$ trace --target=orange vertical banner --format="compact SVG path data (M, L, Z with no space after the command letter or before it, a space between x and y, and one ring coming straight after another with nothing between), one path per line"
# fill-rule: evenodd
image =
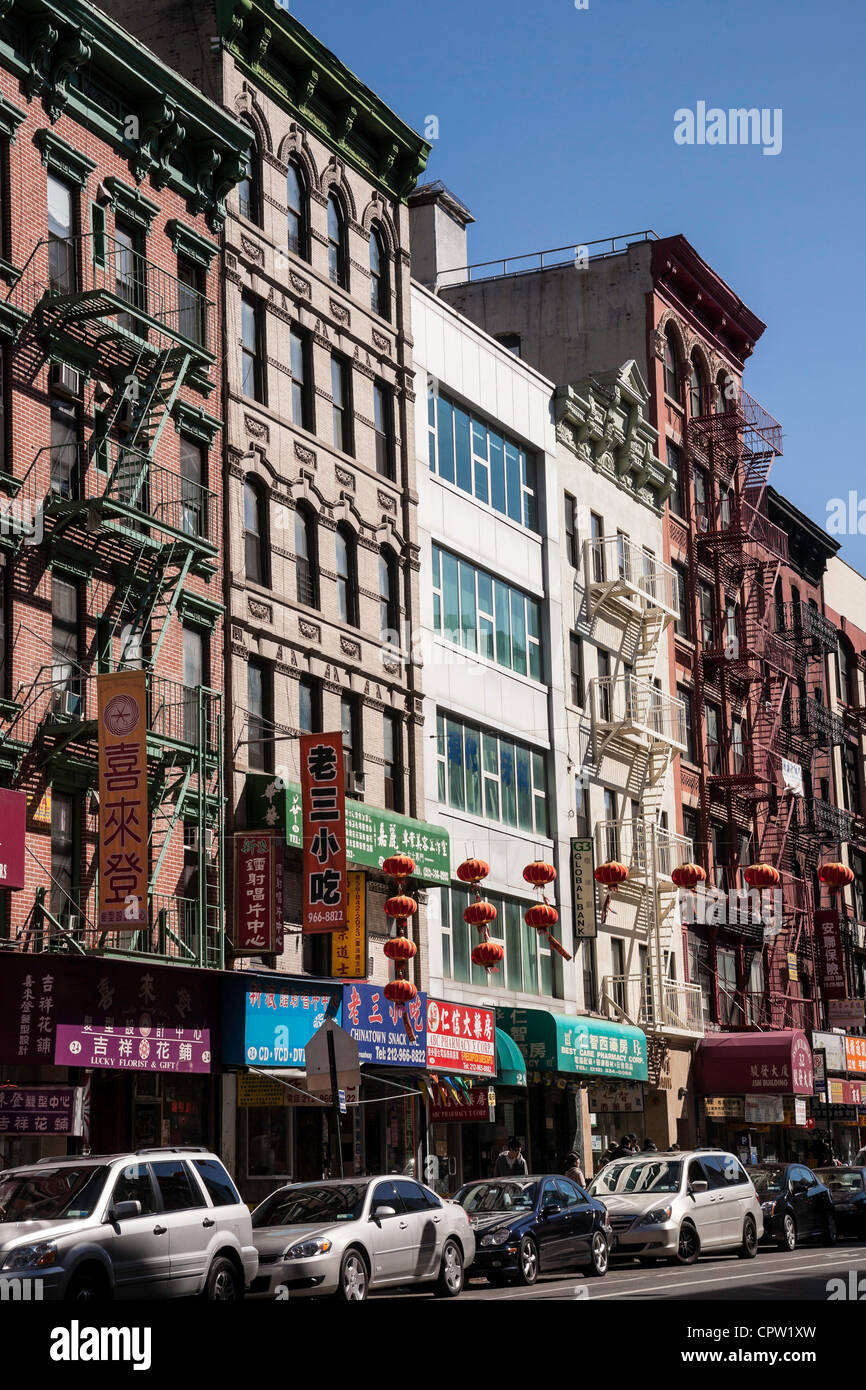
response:
M124 671L97 676L99 771L99 882L98 929L117 932L136 931L148 923L149 834L146 743L147 725L147 692L145 671Z

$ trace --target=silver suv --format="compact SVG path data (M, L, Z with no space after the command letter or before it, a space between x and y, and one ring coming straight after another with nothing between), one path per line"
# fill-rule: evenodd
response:
M256 1274L259 1260L252 1238L251 1215L219 1158L202 1147L148 1148L120 1155L42 1159L37 1164L0 1171L0 1281L41 1281L41 1298L50 1300L147 1299L197 1295L224 1302L240 1299Z
M605 1204L616 1241L616 1253L635 1255L648 1262L658 1258L673 1259L683 1264L694 1263L701 1252L735 1250L744 1258L755 1258L763 1231L763 1212L752 1182L737 1158L723 1150L706 1150L644 1153L610 1161L593 1180L588 1190Z

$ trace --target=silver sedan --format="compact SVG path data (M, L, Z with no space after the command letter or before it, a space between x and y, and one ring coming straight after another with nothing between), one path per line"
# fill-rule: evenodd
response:
M369 1291L391 1285L430 1283L436 1296L455 1297L464 1289L464 1270L474 1262L475 1240L466 1212L460 1205L442 1200L428 1188L410 1178L394 1175L287 1185L274 1191L252 1214L253 1238L259 1257L259 1272L250 1289L251 1294L279 1299L294 1296L332 1295L344 1301L364 1301Z

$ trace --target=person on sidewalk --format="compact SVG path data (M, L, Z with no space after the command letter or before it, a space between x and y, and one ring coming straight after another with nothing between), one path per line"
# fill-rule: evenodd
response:
M564 1176L572 1181L582 1188L585 1188L586 1182L585 1177L581 1169L579 1156L572 1150L565 1157L565 1167Z
M508 1139L506 1150L500 1153L496 1160L493 1177L523 1176L529 1174L526 1161L522 1154L522 1145L519 1139L513 1136Z

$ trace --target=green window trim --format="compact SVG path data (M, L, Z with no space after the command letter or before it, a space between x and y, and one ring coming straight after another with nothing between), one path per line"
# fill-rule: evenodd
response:
M178 604L178 613L181 623L194 626L207 632L213 634L220 619L224 616L225 610L224 605L216 603L199 595L185 591L181 594Z
M81 187L85 185L90 175L97 167L97 162L82 154L51 130L43 128L36 131L34 138L41 152L42 163L51 172L56 173Z
M176 401L173 412L177 432L210 448L216 436L223 427L223 422L200 407L195 407L180 399Z
M170 238L172 246L176 254L181 255L205 268L209 269L219 249L218 245L212 242L193 229L177 219L172 217L166 224L166 231Z
M548 793L545 751L437 712L437 775L439 802L450 809L538 837L549 839Z
M147 198L137 189L127 184L116 175L109 175L102 181L111 196L111 207L113 212L149 231L159 210L159 205Z
M543 668L539 602L520 589L496 578L487 571L463 560L434 542L432 549L433 630L443 639L472 652L502 667L541 684Z
M9 139L10 143L15 143L18 127L26 119L26 113L5 98L0 93L0 133Z

